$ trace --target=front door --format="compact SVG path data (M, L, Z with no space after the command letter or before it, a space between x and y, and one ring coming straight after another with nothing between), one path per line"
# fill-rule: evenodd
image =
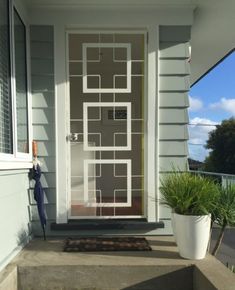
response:
M70 103L69 108L70 129L69 142L70 159L69 178L69 219L88 218L139 218L145 216L144 207L145 202L144 191L144 131L145 68L145 33L112 32L106 31L101 33L93 32L71 32L67 33L68 55L68 71Z

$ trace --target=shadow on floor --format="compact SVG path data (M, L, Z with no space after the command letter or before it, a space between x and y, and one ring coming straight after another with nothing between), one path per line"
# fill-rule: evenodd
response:
M142 282L128 287L122 288L122 290L153 290L160 290L164 289L173 290L177 290L181 289L188 290L193 290L193 267L189 267L182 269L171 272Z

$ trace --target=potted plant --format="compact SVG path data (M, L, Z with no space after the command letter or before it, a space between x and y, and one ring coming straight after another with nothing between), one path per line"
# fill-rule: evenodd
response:
M213 214L212 218L213 222L219 225L221 229L216 243L213 250L212 251L212 255L216 255L219 249L223 239L226 227L229 226L235 226L235 184L228 183L226 184L221 186L220 189L220 193L217 201L217 205Z
M211 180L202 176L186 172L182 172L174 170L173 172L164 176L161 180L161 187L162 203L172 208L174 221L173 225L179 250L180 255L184 258L193 259L201 259L205 257L210 236L211 214L215 208L218 195L218 186Z

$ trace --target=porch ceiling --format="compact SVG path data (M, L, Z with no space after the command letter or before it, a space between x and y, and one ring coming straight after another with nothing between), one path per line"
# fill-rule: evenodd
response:
M159 6L157 5L164 6L175 6L195 4L196 0L143 0L91 0L23 0L30 6L34 5L41 6L68 6L72 5L81 6L88 6L93 5L98 6L109 5L107 6L115 5L113 6L128 5L139 5L143 6L150 5Z
M26 4L28 8L58 8L62 9L67 8L95 8L110 7L108 8L126 7L138 9L149 8L159 8L163 9L172 8L192 8L196 7L194 15L194 23L192 27L191 43L192 47L191 74L191 84L195 83L201 77L222 58L235 47L235 1L233 0L169 0L89 0L23 0Z
M191 41L192 49L191 72L191 84L195 83L202 76L227 54L235 48L235 8L235 0L198 0L198 7L195 11L194 23L192 27Z

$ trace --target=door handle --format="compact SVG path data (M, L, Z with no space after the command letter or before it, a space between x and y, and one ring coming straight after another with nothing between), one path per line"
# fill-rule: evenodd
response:
M72 142L77 142L79 138L79 133L72 133L68 136L68 140Z

